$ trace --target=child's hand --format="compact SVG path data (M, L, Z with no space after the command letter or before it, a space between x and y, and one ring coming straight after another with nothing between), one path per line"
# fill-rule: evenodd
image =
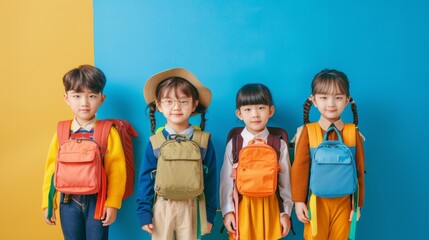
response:
M117 214L117 209L112 207L105 207L105 215L103 221L102 219L102 224L103 226L107 226L115 222Z
M291 217L287 214L283 214L281 215L280 216L280 221L282 228L282 237L286 236L289 232L291 227L290 218Z
M228 232L234 234L236 233L236 225L235 216L233 212L230 212L226 214L223 219L223 222Z
M303 223L309 223L308 212L308 210L306 204L303 202L296 202L295 205L295 210L298 220L302 222Z
M359 221L361 215L360 211L360 207L357 207L357 216L356 221ZM352 221L352 219L354 212L355 211L351 210L350 217L349 216L349 221Z
M47 216L48 214L48 208L45 208L44 211L44 215L43 213L45 221L48 225L56 225L56 217L55 210L52 211L52 215L50 219L49 220Z
M213 226L213 224L209 222L207 222L207 226L208 232L207 234L210 234L211 230Z
M153 224L149 224L142 226L142 230L146 231L147 232L151 235L153 234Z

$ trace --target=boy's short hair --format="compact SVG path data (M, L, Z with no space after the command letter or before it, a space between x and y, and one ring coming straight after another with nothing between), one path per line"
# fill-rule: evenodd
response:
M101 70L96 67L89 65L82 65L77 68L71 70L64 75L63 80L63 84L65 88L65 92L69 91L82 92L85 88L95 93L102 93L106 83L106 79L104 74Z

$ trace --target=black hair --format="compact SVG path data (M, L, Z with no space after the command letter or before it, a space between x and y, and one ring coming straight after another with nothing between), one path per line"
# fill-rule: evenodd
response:
M238 110L241 106L248 105L252 105L261 104L271 106L269 107L274 106L274 104L270 90L264 85L259 83L254 83L250 84L247 84L241 87L238 92L236 96L236 109Z

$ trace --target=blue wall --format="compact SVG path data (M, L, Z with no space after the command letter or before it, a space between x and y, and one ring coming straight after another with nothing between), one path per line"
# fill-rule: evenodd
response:
M113 0L94 0L95 42L95 61L97 66L104 70L108 78L106 101L100 112L100 116L126 118L133 123L140 135L139 139L135 141L137 164L139 168L144 148L150 133L150 127L142 91L145 80L152 74L171 67L185 67L192 71L213 93L213 100L208 113L207 131L211 131L221 167L226 135L229 128L241 124L234 115L234 96L239 87L248 82L261 82L270 87L273 93L277 111L269 125L284 127L292 135L302 123L302 104L310 93L310 82L315 73L325 68L335 68L343 71L349 76L351 83L351 92L358 105L360 122L359 126L366 138L366 198L361 220L358 225L357 235L358 239L424 239L425 216L429 215L429 208L422 207L429 192L426 179L429 163L424 143L429 133L423 122L428 118L426 99L428 85L425 72L428 68L429 19L427 15L429 3L415 0L346 1L342 0L318 1L259 1L219 0L215 1ZM135 197L124 201L124 206L119 213L118 220L111 228L112 239L149 239L148 235L140 230L135 213ZM290 235L285 239L301 239L302 225L294 218L297 236ZM219 217L212 236L203 239L222 239L218 233L221 222ZM351 115L347 109L344 115L345 121L351 121ZM312 114L312 120L317 120L317 114ZM194 118L193 123L199 123L199 118Z

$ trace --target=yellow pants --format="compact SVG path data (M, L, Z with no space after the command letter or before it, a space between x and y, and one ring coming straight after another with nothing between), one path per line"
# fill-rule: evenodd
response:
M351 222L349 220L351 209L351 200L349 195L344 197L334 198L324 198L318 197L316 198L317 212L317 235L315 236L312 235L312 230L310 224L304 224L304 239L309 240L347 240L349 235L350 227Z
M153 208L153 215L154 213L153 221L154 231L152 237L155 240L189 240L196 239L197 229L197 204L196 199L188 200L167 200L159 196Z

